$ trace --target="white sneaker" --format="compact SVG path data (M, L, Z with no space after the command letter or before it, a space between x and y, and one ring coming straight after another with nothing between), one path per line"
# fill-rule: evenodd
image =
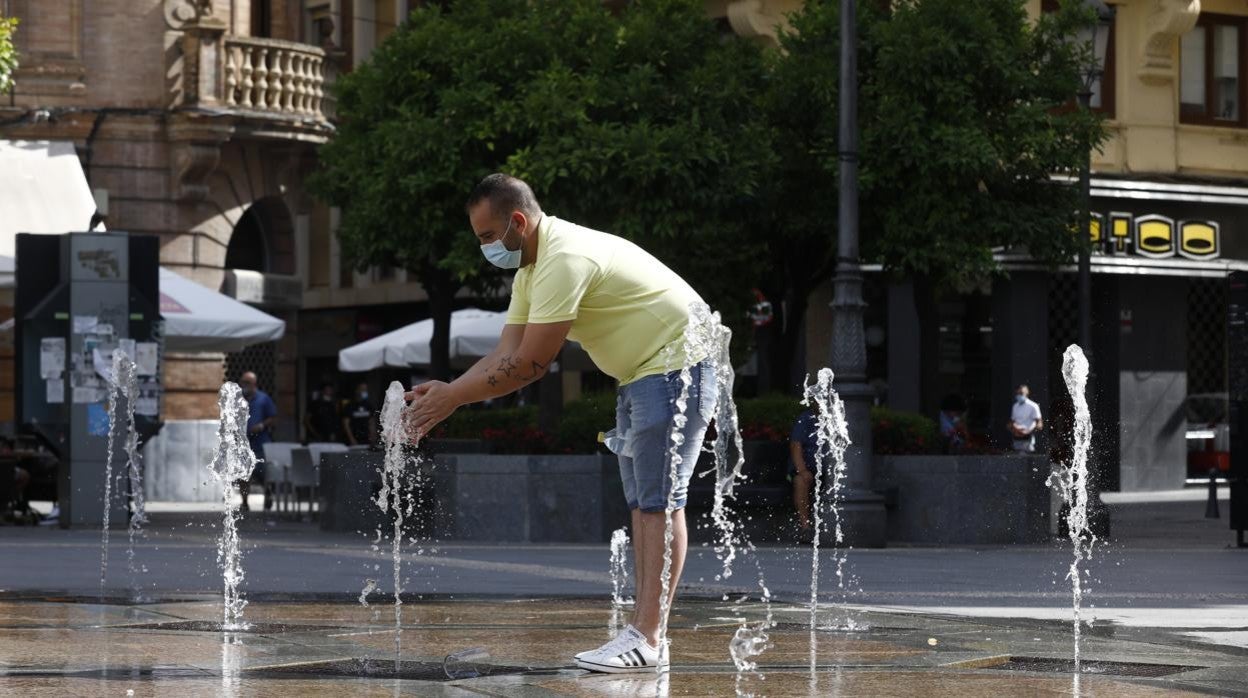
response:
M612 639L595 649L582 651L574 655L574 660L579 660L591 654L607 651L606 650L611 647L621 639L624 631L632 627L631 624L615 634Z
M605 651L616 643L620 639L622 632L617 634L612 639L595 649L587 650L579 652L574 655L574 660L578 661L587 656Z
M591 671L605 673L632 673L666 671L670 669L670 655L666 642L661 650L650 646L645 637L630 624L614 639L597 650L577 655L576 662L579 667Z

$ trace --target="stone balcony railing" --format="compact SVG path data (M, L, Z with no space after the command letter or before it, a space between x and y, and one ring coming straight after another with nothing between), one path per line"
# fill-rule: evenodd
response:
M215 112L231 112L250 120L285 121L303 130L321 131L328 127L331 116L326 91L326 54L323 49L307 44L274 39L226 35L224 23L208 18L184 25L180 59L173 70L177 83L176 106Z
M318 47L280 40L227 36L224 41L224 103L227 107L286 115L323 119L325 52Z

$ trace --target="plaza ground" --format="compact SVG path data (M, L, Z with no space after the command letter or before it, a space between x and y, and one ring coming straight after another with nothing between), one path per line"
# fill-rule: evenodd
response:
M127 563L125 530L113 531L106 598L99 598L100 531L0 528L0 626L6 628L0 652L0 695L157 695L176 690L181 695L377 694L536 696L571 695L732 695L737 688L758 695L1059 695L1073 692L1072 674L1037 665L1027 658L1070 659L1069 548L1060 542L1032 546L855 550L847 555L848 592L837 590L834 552L821 553L821 605L812 673L809 629L810 549L772 544L739 554L732 577L716 579L720 565L711 548L692 549L672 629L672 676L592 676L572 668L569 655L607 640L611 618L607 546L448 544L405 545L403 667L409 679L393 680L393 622L388 544L373 550L371 535L322 533L312 524L252 514L243 524L246 619L256 627L226 643L210 622L219 620L221 576L216 564L217 513L154 504L151 525L135 546L133 578ZM1200 491L1146 497L1109 495L1117 537L1097 549L1091 568L1083 655L1094 672L1079 677L1082 695L1248 695L1248 550L1236 549L1226 525L1227 501L1221 500L1222 519L1206 520ZM759 659L760 674L735 675L728 644L740 621L765 618L757 587L760 569L773 596L772 646ZM445 654L470 647L485 647L490 665L522 672L447 681L440 671ZM380 581L366 608L356 601L367 577ZM849 619L866 628L856 632L830 630ZM370 678L358 677L367 658Z

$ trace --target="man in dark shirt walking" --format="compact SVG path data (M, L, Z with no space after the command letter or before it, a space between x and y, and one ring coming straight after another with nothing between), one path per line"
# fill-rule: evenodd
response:
M325 382L309 402L305 417L305 425L308 442L338 442L342 440L341 429L341 419L334 384Z
M356 388L354 399L345 408L342 415L342 424L346 437L348 445L371 445L374 441L376 428L373 418L375 409L370 399L368 384L361 381Z

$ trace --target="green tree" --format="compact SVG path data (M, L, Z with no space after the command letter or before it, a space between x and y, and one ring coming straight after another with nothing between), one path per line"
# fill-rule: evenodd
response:
M1069 107L1091 52L1070 40L1094 18L1071 2L1032 23L1021 0L894 0L886 11L866 2L859 17L861 164L861 234L865 258L882 263L889 274L914 280L926 355L931 359L935 301L939 292L972 287L1001 272L992 250L1006 248L1025 251L1050 266L1070 261L1085 240L1073 232L1079 202L1076 187L1054 181L1053 175L1074 173L1105 137L1101 116ZM808 170L826 198L809 206L826 246L821 254L810 251L811 229L789 215L779 227L787 257L818 261L806 279L826 280L835 248L837 145L836 141L839 17L835 0L810 0L794 18L796 32L786 37L776 74L777 83L796 82L802 89L778 83L772 113L797 115L778 122L780 143L801 143L799 178ZM817 111L817 118L802 118L803 110Z
M322 167L313 180L314 190L344 210L339 233L344 255L356 265L389 264L406 267L428 292L435 328L432 350L435 374L445 375L451 299L466 284L483 290L501 279L487 268L469 231L463 205L468 189L483 176L498 169L529 179L549 212L637 240L691 281L714 304L742 308L740 283L760 243L746 218L772 155L749 93L765 76L760 50L742 42L726 41L693 0L635 1L615 17L597 0L465 0L421 7L361 66L337 83L339 129L320 153Z
M0 93L9 91L14 85L12 75L18 65L18 54L14 46L13 38L18 22L18 18L6 18L0 15Z

